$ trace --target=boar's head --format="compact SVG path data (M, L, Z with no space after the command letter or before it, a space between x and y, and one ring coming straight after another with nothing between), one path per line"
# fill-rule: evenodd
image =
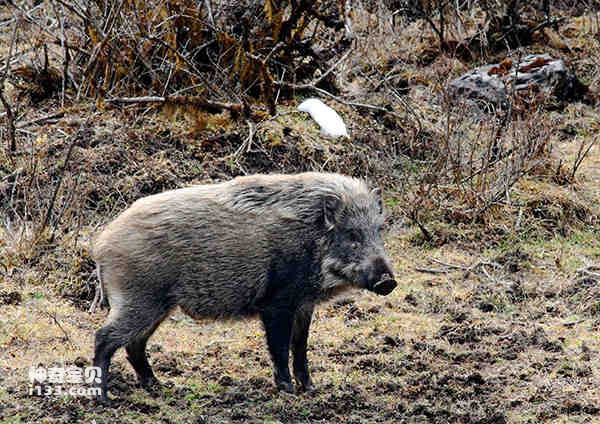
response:
M323 223L326 229L325 246L322 265L322 272L324 288L333 288L339 286L353 286L366 289L382 295L387 295L396 287L396 283L393 279L393 273L388 256L385 250L382 234L384 219L383 207L380 189L376 189L369 192L333 194L326 197L323 202Z

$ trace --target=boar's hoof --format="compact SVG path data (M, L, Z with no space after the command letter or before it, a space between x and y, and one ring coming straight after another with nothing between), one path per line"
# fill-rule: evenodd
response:
M105 407L109 407L113 406L113 403L111 399L109 399L107 395L100 395L94 397L97 404L97 405Z
M372 287L371 291L384 296L389 294L394 290L397 285L397 282L392 278L387 278L378 282Z
M160 386L160 382L154 375L154 373L151 374L142 376L139 377L140 385L140 386L148 388L151 387L156 386Z
M292 383L290 382L282 381L276 382L277 390L293 394L295 393L294 387Z
M153 375L148 377L142 378L140 380L140 386L149 391L154 391L161 388L161 384L158 379L154 376Z
M312 382L310 380L304 383L299 383L298 386L298 391L301 392L311 392L314 390L314 386Z
M313 390L313 383L309 373L304 371L295 371L294 377L296 382L297 392L309 392Z

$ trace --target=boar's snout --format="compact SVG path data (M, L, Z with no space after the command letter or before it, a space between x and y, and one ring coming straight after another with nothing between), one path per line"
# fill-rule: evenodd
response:
M367 259L368 263L368 271L366 280L364 283L364 287L369 290L381 295L387 295L392 292L397 285L396 281L394 279L393 271L387 259L381 256L375 256Z

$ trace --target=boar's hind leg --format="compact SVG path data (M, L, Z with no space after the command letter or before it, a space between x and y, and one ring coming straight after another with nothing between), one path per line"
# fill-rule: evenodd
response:
M307 356L307 343L313 310L313 305L306 305L298 309L295 315L292 334L291 345L293 353L293 369L295 379L301 390L306 391L312 389L312 382L309 371Z
M145 332L137 336L126 345L127 359L133 367L138 377L141 386L145 388L150 388L159 385L159 382L155 376L149 363L147 358L146 349L147 342L149 338L154 332L167 314L166 312L164 315L157 319L153 326Z
M293 312L283 308L270 307L263 312L261 317L265 329L268 347L273 362L275 383L277 388L290 393L294 393L294 388L291 379L289 368L289 360L290 342L293 320Z
M94 366L100 367L102 372L101 377L101 400L107 401L108 372L111 359L117 349L135 340L140 337L152 332L168 312L171 309L164 306L146 305L142 308L134 307L130 305L123 305L119 310L118 314L113 318L103 327L98 330L95 335L95 347Z

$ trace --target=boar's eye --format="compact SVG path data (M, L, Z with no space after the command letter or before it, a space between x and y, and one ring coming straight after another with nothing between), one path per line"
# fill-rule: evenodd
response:
M353 244L354 247L355 243L357 245L360 243L362 239L361 235L358 231L354 230L349 230L347 233L348 240Z

